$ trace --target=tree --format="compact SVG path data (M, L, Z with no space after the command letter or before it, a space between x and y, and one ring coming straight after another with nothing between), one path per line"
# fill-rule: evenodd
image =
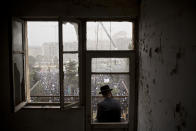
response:
M75 93L79 91L77 91L78 89L78 75L77 62L75 61L69 61L68 63L64 64L65 69L64 82L65 91L67 95L77 95L77 93Z

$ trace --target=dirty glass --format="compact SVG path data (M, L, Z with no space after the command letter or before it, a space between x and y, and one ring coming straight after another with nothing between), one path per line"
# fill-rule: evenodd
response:
M91 105L92 121L95 122L96 122L97 108L97 104L103 100L103 98L101 94L99 94L100 90L100 87L107 84L108 85L109 85L111 89L114 89L110 92L112 92L113 98L119 101L121 106L121 121L127 121L128 119L128 103L129 103L128 99L130 83L128 82L130 81L129 76L128 74L113 74L115 75L107 74L95 74L91 75Z
M59 58L58 27L58 22L46 22L48 21L42 22L29 21L27 22L28 50L28 65L29 69L30 91L30 101L33 102L59 102L60 93L59 78Z
M63 25L63 50L66 51L78 51L78 24L76 23L64 22Z
M104 22L101 21L97 22L87 22L87 50L133 50L134 48L132 36L132 22L116 22L112 21Z
M24 100L23 96L24 90L25 92L24 79L24 62L23 64L24 55L22 54L14 54L13 57L13 67L14 81L14 85L15 89L14 87L15 101L15 105L16 105L23 101Z
M63 63L64 79L64 99L65 103L74 102L79 101L79 81L78 68L79 64L78 57L78 53L73 54L67 53L63 55Z
M23 31L23 23L17 21L13 21L12 24L12 30L13 28L12 32L13 40L12 38L13 47L13 51L23 51L23 39L22 35Z
M93 58L92 61L92 72L129 72L129 59L127 58Z

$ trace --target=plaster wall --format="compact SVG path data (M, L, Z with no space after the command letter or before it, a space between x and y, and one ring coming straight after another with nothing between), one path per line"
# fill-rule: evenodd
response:
M191 0L142 0L141 7L139 29L139 73L138 118L138 131L192 131L196 130L195 124L196 120L196 98L195 100L196 84L196 45L195 34L196 28L196 12L196 5L195 1Z

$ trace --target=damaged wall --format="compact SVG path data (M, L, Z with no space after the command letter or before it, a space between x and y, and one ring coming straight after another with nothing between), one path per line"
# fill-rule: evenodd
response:
M196 38L195 40L196 30L196 3L192 0L179 0L181 1L173 0L142 0L141 7L139 29L139 75L139 96L138 119L138 131L192 131L196 130L195 124L196 120L196 101L195 97L196 87Z

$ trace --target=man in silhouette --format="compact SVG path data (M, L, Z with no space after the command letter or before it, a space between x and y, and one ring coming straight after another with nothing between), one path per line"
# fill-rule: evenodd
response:
M101 92L98 93L101 94L102 94L104 98L104 100L102 102L98 103L97 108L98 106L97 115L97 121L100 122L120 122L121 118L121 109L120 104L117 100L113 99L112 92L111 94L112 89L110 89L108 85L107 85L100 87Z

